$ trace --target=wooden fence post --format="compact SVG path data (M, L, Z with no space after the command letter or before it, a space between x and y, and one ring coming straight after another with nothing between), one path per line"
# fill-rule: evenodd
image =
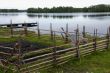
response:
M65 43L68 43L68 24L66 24L66 30L65 39Z
M53 53L53 62L55 68L57 64L56 55L56 42L55 35L56 35L54 31L53 40L53 44L54 42L53 46L54 44Z
M108 29L109 35L110 38L110 25L109 27L109 31Z
M53 40L53 35L52 24L50 24L50 32L51 40Z
M85 26L83 26L83 34L82 32L84 39L86 37L85 30Z
M109 47L109 27L107 30L107 34L106 39L107 37L107 44L106 42L107 46L106 49L110 48Z
M80 59L80 55L79 44L79 29L77 24L76 36L76 48L77 58Z
M11 37L13 37L13 30L12 19L10 22L11 24L11 28L10 26L11 32Z
M93 43L94 51L96 51L97 45L97 29L95 30L94 28L94 36L93 40L94 44Z
M40 34L39 23L38 24L37 28L38 32L38 36L40 39Z
M18 64L17 63L18 72L20 72L21 60L21 54L22 56L21 51L21 46L20 42L17 42L14 46L14 47L18 54L17 56L17 60Z
M28 35L27 28L27 24L24 24L24 33L26 37Z
M62 39L64 40L65 39L63 34L62 33L64 32L61 32Z

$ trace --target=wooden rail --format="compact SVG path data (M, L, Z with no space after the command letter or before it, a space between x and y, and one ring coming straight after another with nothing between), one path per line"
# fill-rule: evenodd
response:
M77 47L74 47L68 48L56 50L55 54L52 50L53 48L57 48L56 49L63 46L63 48L64 48L64 45L60 45L62 46L55 47L51 47L46 49L47 48L38 50L32 52L28 52L22 56L24 57L31 53L32 54L33 52L37 53L42 51L45 52L45 50L51 50L51 51L44 54L42 54L38 56L37 55L33 57L25 59L20 60L25 63L19 66L21 66L20 72L28 72L26 71L32 72L36 70L43 69L47 68L48 66L52 67L54 63L58 65L62 64L66 62L69 62L67 61L71 58L73 58L77 57ZM105 44L107 43L109 39L104 39L106 40L97 41L96 47L94 47L94 44L95 42L88 43L83 45L79 45L79 50L78 50L80 54L80 56L85 56L90 54L96 51L101 51L106 50L106 49L108 45L109 44ZM12 49L14 48L0 46L2 48ZM0 52L0 54L9 55L11 55L4 52ZM66 44L67 46L70 44ZM94 50L95 49L97 50ZM54 57L55 56L57 57ZM55 58L57 59L54 59Z
M53 54L53 52L51 53L43 54L39 56L34 57L26 59L23 61L27 61L31 60L32 61L32 59L37 59L34 61L33 62L37 61L36 62L36 64L32 64L32 62L31 63L27 63L25 64L29 64L27 68L23 67L25 68L21 68L21 71L24 72L28 69L32 69L31 68L33 69L36 68L36 65L38 70L40 66L43 65L43 68L46 67L52 63L54 63L54 60L53 58L57 58L56 59L56 63L59 64L57 65L62 64L68 61L68 59L66 58L72 57L70 58L74 57L73 58L77 56L76 47L71 47L73 48L68 48L61 50L56 51L55 55L52 55ZM93 46L94 42L90 43L84 45L80 45L79 47L79 51L81 56L85 56L90 54L94 52L94 44ZM102 41L97 41L97 45L96 49L97 51L101 51L106 50L106 48L107 44L104 44L108 41L106 40L100 40ZM56 57L55 57L52 58L52 57L53 56L55 56L56 54ZM37 63L38 60L42 62L39 62ZM42 61L42 57L44 60ZM51 58L50 58L50 55L51 57ZM49 58L51 59L47 59Z
M3 48L13 50L13 48L9 47L0 46L0 48Z

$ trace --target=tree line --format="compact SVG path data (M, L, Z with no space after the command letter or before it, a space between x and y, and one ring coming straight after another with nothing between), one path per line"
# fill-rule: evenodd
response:
M0 9L0 12L26 12L28 10L24 10L12 9Z
M95 5L87 7L81 8L67 7L60 7L46 8L29 8L26 10L10 9L0 9L0 12L22 12L35 13L66 13L79 12L110 12L110 5L101 4L99 5Z
M19 10L17 9L0 9L0 12L19 12Z
M60 7L46 8L28 8L27 11L29 13L66 13L79 12L110 12L110 5L99 4L101 5L96 5L88 7L81 8L67 7Z

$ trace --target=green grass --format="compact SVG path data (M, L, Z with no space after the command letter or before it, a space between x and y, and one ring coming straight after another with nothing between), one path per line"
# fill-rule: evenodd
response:
M49 46L53 46L54 45L54 41L52 41L50 35L41 35L41 37L39 39L38 37L34 35L35 36L32 35L30 35L26 37L21 38L23 39L31 42L35 42L36 44L36 42L42 44L46 46L46 45ZM56 40L56 44L57 46L60 45L64 44L64 41L62 40ZM61 38L61 37L60 36L60 38Z
M0 73L13 73L12 69L11 71L11 66L8 67L8 69L4 69L1 65L0 67Z
M84 57L83 56L80 60L76 59L72 59L72 57L70 61L68 61L68 63L62 65L57 67L58 68L52 68L47 70L39 71L42 73L110 73L110 51L105 51L107 52L98 52L88 56Z
M23 30L17 31L12 32L14 33L13 36L14 34L13 38L12 35L9 33L11 33L9 28L4 28L0 27L0 42L3 42L1 43L6 42L13 42L18 40L21 39L31 42L40 44L45 47L48 47L53 46L54 43L51 39L50 35L41 35L40 38L38 37L36 33L32 31L28 31L28 35L26 37L24 33L23 35L24 31ZM64 44L64 41L62 40L56 40L56 45L60 45ZM61 36L57 36L59 35L55 36L61 38ZM17 36L15 36L15 35L16 35Z

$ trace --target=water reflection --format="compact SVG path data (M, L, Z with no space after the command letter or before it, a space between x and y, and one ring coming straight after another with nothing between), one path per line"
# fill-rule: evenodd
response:
M29 14L26 16L33 18L37 18L35 17L41 18L43 16L41 15L36 15Z
M88 18L86 17L90 18L103 19L103 17L108 16L110 16L110 14L106 13L108 14L104 14L100 13L102 14L96 13L97 14L93 13L94 14L90 13L82 13L76 14L72 13L68 14L70 13L64 14L66 13L62 14L64 13L40 13L36 14L38 13L32 13L34 14L31 13L26 15L29 17L34 18L38 17L36 18L55 18L53 19L57 18L61 19L65 18L63 19L67 18L68 20L68 18L71 19L74 17L81 17ZM100 18L97 18L98 17Z
M110 14L99 14L95 15L83 15L83 17L88 17L90 19L96 19L101 20L105 19L110 19L110 18L109 18Z
M109 19L110 14L92 14L88 15L81 15L85 18L94 19L102 20L105 19Z
M20 14L16 13L0 13L0 16L18 16Z
M88 15L88 17L101 17L106 16L110 16L110 14L97 14L95 15Z
M75 15L47 15L49 14L46 15L42 14L44 15L38 14L39 15L31 14L27 14L28 17L31 17L36 18L34 17L41 18L60 18L58 19L65 18L69 18L78 17Z
M55 15L51 16L51 17L56 18L61 18L59 19L64 18L73 18L75 16L53 16Z

